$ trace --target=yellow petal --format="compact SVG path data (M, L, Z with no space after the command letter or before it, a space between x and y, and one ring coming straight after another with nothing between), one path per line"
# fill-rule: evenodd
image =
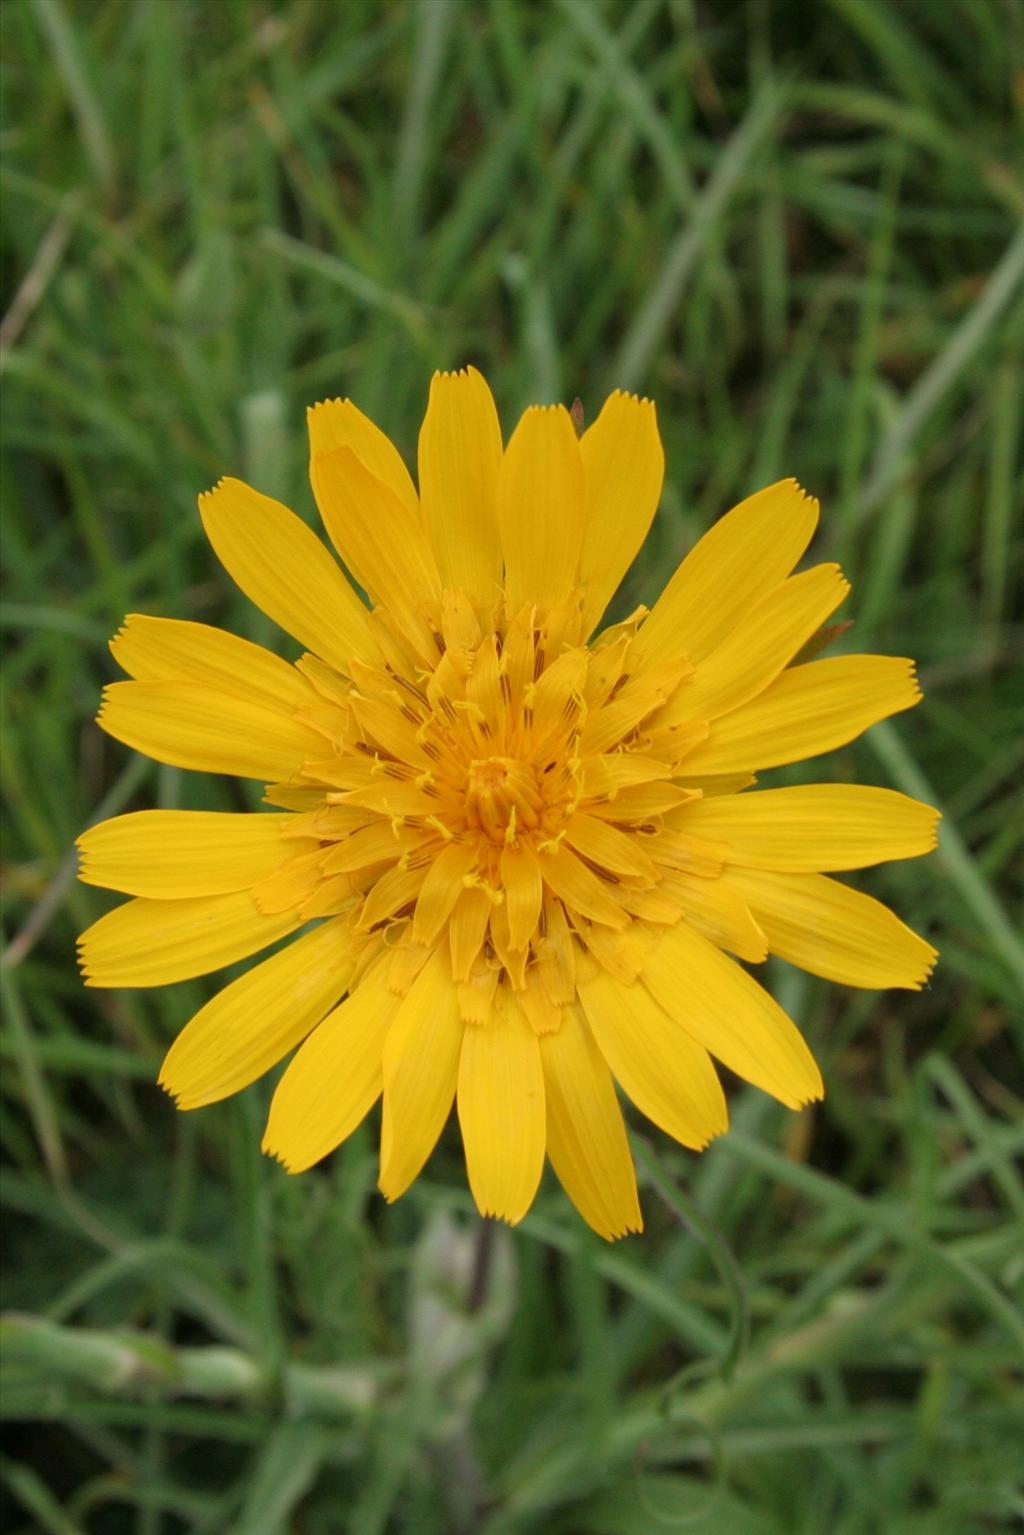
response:
M824 1095L820 1072L802 1036L776 1002L744 970L686 923L680 923L666 933L648 957L643 980L657 1002L703 1047L741 1077L768 1092L793 1109Z
M516 999L529 1026L537 1036L556 1031L560 1024L564 1009L560 1006L551 1002L544 989L537 966L524 971L522 987L516 993Z
M920 990L930 975L938 953L882 903L835 880L816 874L773 873L742 869L729 871L728 882L750 905L767 936L772 952L810 972L847 984L872 989L893 987Z
M584 759L581 795L583 800L599 797L614 799L622 789L667 779L673 776L673 769L671 764L638 753L616 752L607 755L591 756Z
M476 863L477 852L475 844L467 843L450 843L432 860L418 896L413 926L414 942L426 945L434 941L449 918L463 888L463 879Z
M409 937L409 931L406 927L401 930L397 942L387 945L381 940L382 963L386 971L386 980L389 991L395 998L404 998L431 955L432 949L413 943Z
M818 505L791 479L757 492L724 516L703 536L680 565L640 631L629 654L631 670L640 661L647 665L681 654L696 663L715 650L752 604L788 576L808 545L817 525Z
M456 988L451 976L447 952L436 949L419 974L394 1019L385 1042L383 1062L384 1098L381 1138L379 1187L390 1203L401 1196L417 1176L432 1151L448 1117L456 1089L463 1032Z
M641 972L646 954L653 939L648 928L641 922L634 923L625 931L613 931L595 924L580 923L576 926L577 936L602 967L623 984L632 985ZM676 906L672 920L679 921L680 911Z
M301 1046L284 1073L272 1099L262 1149L280 1160L291 1173L301 1172L332 1152L362 1121L382 1092L382 1053L387 1030L400 1004L388 987L386 967L379 966L363 979L355 991L321 1021Z
M440 602L441 582L419 508L409 506L388 485L376 478L348 446L314 456L311 467L314 492L325 526L344 563L376 603L384 605L392 613L408 637L430 650L430 631L426 622L428 611Z
M600 618L644 542L660 499L664 475L664 455L658 430L654 402L618 391L609 396L595 422L587 429L580 442L585 481L585 522L579 572L583 595L584 634L588 634Z
M533 951L536 962L536 970L545 994L553 1006L566 1006L574 999L576 987L576 946L569 928L563 904L550 891L546 891L544 902L544 937L534 945Z
M534 1199L543 1169L545 1142L545 1108L544 1085L538 1040L507 988L500 988L492 1024L465 1028L458 1075L458 1111L470 1187L480 1213L516 1224L527 1212Z
M330 749L342 738L351 727L352 715L350 711L322 698L315 697L308 705L295 713L294 718L301 723L308 726L319 734L322 738L320 750Z
M181 900L135 898L111 910L84 932L79 939L79 959L88 987L138 987L163 985L208 973L251 955L293 931L301 924L295 912L266 916L259 911L248 890Z
M380 923L411 906L416 899L427 875L427 866L421 865L406 869L397 864L378 878L370 889L358 920L360 931L368 932Z
M344 804L351 807L368 809L390 818L410 816L428 817L437 814L438 806L437 798L419 788L414 783L381 776L345 794ZM311 776L322 777L324 782L338 781L329 777L333 764L329 761L307 764ZM362 763L354 760L353 765L357 772L363 765L372 774L375 770L375 764L364 759ZM339 758L334 761L344 770L346 759Z
M145 682L112 683L105 688L97 721L112 737L159 761L194 770L229 774L268 782L292 777L306 761L323 751L323 742L316 732L263 703L186 682Z
M431 381L428 406L419 437L419 473L421 505L444 586L463 590L481 602L491 602L501 583L502 565L497 516L497 491L502 452L501 430L494 401L485 379L472 366L457 373L435 373Z
M725 861L746 867L796 872L816 872L864 868L884 861L923 855L936 846L939 811L893 790L868 786L837 784L820 784L760 791L696 801L680 809L675 820L681 831L729 844Z
M469 980L458 984L457 989L461 1017L464 1023L484 1026L490 1022L494 998L500 972L498 968L478 964Z
M480 643L482 638L481 625L472 601L465 591L446 588L441 604L441 628L447 648L451 651L460 651L466 653L467 663L472 658L471 654ZM493 606L493 602L487 606L489 611ZM496 593L498 588L491 589Z
M735 794L757 783L755 774L745 772L741 773L714 775L702 775L697 779L691 779L682 774L674 775L675 781L696 791L698 797L708 798L722 794Z
M685 766L685 759L699 744L707 739L711 728L707 722L691 720L678 722L661 729L656 728L649 721L643 729L645 748L655 757L672 762L674 779L680 776ZM692 797L692 782L687 787L687 797Z
M498 496L499 524L504 561L508 612L513 613L529 603L550 606L564 598L575 583L583 535L583 472L579 444L569 415L563 406L532 407L525 412L510 439L501 464Z
M259 910L268 914L287 911L305 905L321 886L321 866L324 854L321 847L314 842L303 841L296 844L291 856L286 858L273 873L254 887L251 893Z
M688 718L712 720L736 708L763 692L844 599L850 589L836 564L818 566L782 582L746 613L719 646L697 666L693 679L682 682L675 695L653 723L657 726Z
M109 646L119 665L134 679L142 681L189 681L262 701L290 715L316 698L306 680L295 668L261 646L214 627L198 623L131 614Z
M658 870L644 851L636 834L628 835L606 821L579 811L566 822L565 841L591 863L614 874L627 876L655 883L658 877Z
M304 776L317 779L321 786L331 785L344 790L362 789L377 783L382 771L397 772L399 777L404 779L407 775L389 764L387 769L380 768L371 755L360 753L351 752L305 764ZM342 807L343 795L332 795L329 803L334 807L344 808L354 815L360 808L346 804ZM323 801L323 787L314 790L321 805ZM361 818L364 823L371 818L364 813Z
M688 776L772 767L812 757L849 742L877 721L914 706L921 698L912 662L901 658L869 655L849 655L810 662L784 671L766 691L734 712L713 722L708 737L685 758L685 771Z
M588 651L588 671L584 694L588 709L595 710L603 705L622 676L626 658L633 636L633 629L619 633L612 640L606 637L616 632L614 628L595 637L592 648Z
M76 842L81 857L79 877L83 882L141 896L176 899L245 890L271 873L291 849L282 846L281 835L293 818L286 815L151 810L131 813L110 819L87 830Z
M479 888L464 888L461 892L449 922L449 934L452 964L452 974L456 981L468 981L475 961L483 945L492 908L492 902L484 889Z
M466 697L479 708L491 731L496 729L505 707L501 691L501 675L494 635L490 634L476 652L472 671L466 681Z
M591 815L622 824L644 823L673 811L693 798L693 790L680 788L674 783L652 783L634 785L623 790L612 800L607 802L593 802L586 807Z
M505 847L501 856L501 878L506 898L510 944L513 949L523 949L534 935L540 917L543 895L543 884L538 856L530 846Z
M728 850L727 845L696 837L686 829L682 818L686 805L678 809L671 823L645 839L651 856L659 865L708 879L717 877L723 871Z
M728 1127L728 1113L722 1088L707 1051L661 1009L642 984L623 985L601 970L592 979L579 981L579 995L598 1046L613 1074L631 1100L646 1117L684 1145L700 1150Z
M312 839L335 846L350 839L354 833L363 829L373 820L372 813L338 803L324 803L324 793L322 789L309 791L316 797L309 806L290 816L282 835L289 840Z
M624 928L628 921L609 884L599 878L567 848L560 846L555 852L540 854L541 870L545 883L570 909L592 920L616 928Z
M720 878L707 878L674 870L667 875L659 889L675 900L691 925L717 945L751 963L761 963L767 958L768 946L766 937L737 891Z
M322 543L305 523L281 503L262 495L240 481L227 478L198 500L204 528L219 559L242 591L278 625L335 668L346 672L353 657L368 661L379 660L379 651L368 626L365 608Z
M668 893L663 882L655 889L625 884L621 886L619 897L624 910L648 923L674 925L681 917L681 908L676 899Z
M299 907L299 915L305 921L347 912L350 918L353 902L352 883L349 877L342 875L321 880Z
M416 492L402 457L384 432L349 399L333 399L315 405L307 411L311 474L313 458L340 447L350 448L371 474L385 485L414 513L418 505Z
M587 755L602 753L631 733L640 722L666 702L693 669L685 658L679 657L669 662L648 667L645 662L637 675L632 677L603 707L592 712L587 718L582 737L582 748Z
M548 1154L562 1187L590 1226L608 1241L643 1229L632 1158L611 1073L582 1015L574 1008L566 1008L558 1031L544 1034L539 1044L545 1084Z
M587 670L587 657L584 649L569 649L545 669L535 685L526 689L525 701L532 712L534 739L540 744L555 727L565 728L566 723L577 717Z
M382 863L394 863L425 840L425 834L388 820L375 820L370 824L356 829L337 843L324 859L322 870L324 876L365 870Z
M276 784L268 786L263 796L263 803L299 813L311 813L323 805L323 787L311 785L289 785Z
M309 651L304 651L294 664L297 671L308 680L320 698L334 705L345 706L351 702L353 690L347 678ZM353 670L374 672L374 668L368 668L365 662L354 661Z
M348 702L360 726L364 744L371 744L407 764L418 768L421 772L430 768L431 762L417 738L417 727L400 712L393 701L363 698L354 694Z
M255 1081L293 1049L328 1012L346 988L354 963L349 919L336 917L307 933L230 984L202 1008L182 1030L166 1056L159 1077L160 1084L176 1099L179 1108L190 1109L222 1099Z
M511 942L507 906L504 902L493 907L489 924L489 942L499 963L506 970L511 986L517 991L522 991L525 986L526 965L531 956L531 950L527 948L513 949Z

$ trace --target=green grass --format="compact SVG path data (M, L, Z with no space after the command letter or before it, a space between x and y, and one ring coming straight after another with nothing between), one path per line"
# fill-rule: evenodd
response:
M1017 0L290 0L8 0L4 7L4 625L4 1191L7 1207L4 1529L82 1535L421 1535L640 1535L681 1528L720 1535L949 1535L1019 1527L1023 1278L1020 869L1022 472L1024 14ZM656 396L669 465L662 512L619 606L651 598L700 529L750 489L792 473L823 499L817 554L842 559L854 582L850 644L919 658L927 703L829 761L824 774L894 784L946 811L940 854L863 880L942 947L934 982L920 995L855 993L779 968L771 981L822 1059L830 1096L800 1118L732 1083L734 1131L698 1160L654 1138L639 1150L648 1233L613 1248L591 1238L552 1181L517 1232L497 1231L483 1306L467 1305L477 1236L454 1135L410 1195L390 1209L376 1197L372 1126L316 1173L291 1181L257 1149L267 1090L181 1117L152 1084L162 1051L209 983L138 994L84 992L74 972L74 935L111 902L72 881L72 839L90 819L131 806L238 807L238 788L136 761L91 724L101 683L114 675L105 642L128 610L197 618L285 644L230 588L201 536L194 497L223 473L240 474L308 514L302 408L317 397L350 392L412 456L430 369L469 361L486 369L508 422L530 400L583 398L591 415L616 384Z

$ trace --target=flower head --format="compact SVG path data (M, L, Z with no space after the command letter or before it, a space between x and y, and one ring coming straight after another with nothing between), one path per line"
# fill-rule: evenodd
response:
M347 399L310 410L311 484L331 542L368 604L311 530L284 506L229 478L199 500L205 530L240 589L307 650L294 664L205 624L129 616L111 649L132 680L108 686L98 720L113 737L167 764L263 781L271 811L248 815L150 810L96 825L80 839L82 879L133 895L82 935L81 964L90 986L157 985L212 971L301 932L202 1007L170 1048L159 1080L185 1109L237 1092L295 1050L274 1094L263 1147L297 1172L332 1152L383 1095L380 1188L397 1199L425 1165L456 1099L470 1185L481 1211L515 1222L530 1208L546 1156L587 1221L608 1238L642 1225L616 1083L658 1127L695 1149L726 1130L727 1106L712 1057L793 1108L822 1095L820 1072L796 1027L738 960L758 965L771 951L815 973L860 987L922 986L935 952L880 903L827 876L931 849L937 813L888 789L829 784L750 791L755 771L821 754L920 699L910 661L859 654L792 664L848 592L835 564L792 573L816 529L817 505L789 480L757 493L721 519L686 557L653 608L600 632L600 618L645 537L662 493L663 459L653 403L616 392L580 439L563 407L528 409L504 449L494 402L480 374L436 374L419 443L419 493L391 442Z

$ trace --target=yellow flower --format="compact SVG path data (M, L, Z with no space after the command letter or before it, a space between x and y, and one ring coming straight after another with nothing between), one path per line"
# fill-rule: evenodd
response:
M202 1006L169 1050L159 1080L183 1109L211 1103L246 1086L298 1047L273 1096L263 1147L296 1173L329 1154L383 1097L379 1187L390 1201L405 1192L429 1157L456 1099L470 1185L480 1211L516 1223L532 1205L546 1155L584 1218L608 1239L642 1227L635 1180L615 1082L648 1118L685 1146L700 1149L727 1128L727 1106L711 1056L794 1109L823 1093L819 1069L796 1027L743 967L774 953L817 974L860 987L921 987L936 953L880 903L826 875L932 849L937 812L888 789L825 784L748 793L754 771L819 755L920 699L911 661L858 654L791 664L848 590L834 563L791 574L815 531L818 505L789 480L760 491L723 517L686 557L651 610L593 634L648 530L662 491L663 456L652 402L616 392L580 439L564 407L527 409L506 447L486 381L470 369L434 377L419 443L419 494L391 442L347 399L310 410L311 480L324 525L345 568L370 597L367 608L322 542L286 507L229 478L199 500L205 532L238 587L308 651L293 665L242 639L198 623L130 615L111 649L132 680L108 686L98 720L113 737L167 764L263 781L275 813L135 812L93 827L80 840L83 880L134 896L83 934L80 959L89 986L156 986L230 965L303 928L304 932Z

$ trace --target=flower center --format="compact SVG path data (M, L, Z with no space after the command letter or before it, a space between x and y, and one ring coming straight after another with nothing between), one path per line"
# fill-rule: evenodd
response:
M482 831L493 843L513 843L519 830L535 830L540 824L545 806L533 768L528 764L513 758L495 756L469 761L466 783L466 808L469 827Z

